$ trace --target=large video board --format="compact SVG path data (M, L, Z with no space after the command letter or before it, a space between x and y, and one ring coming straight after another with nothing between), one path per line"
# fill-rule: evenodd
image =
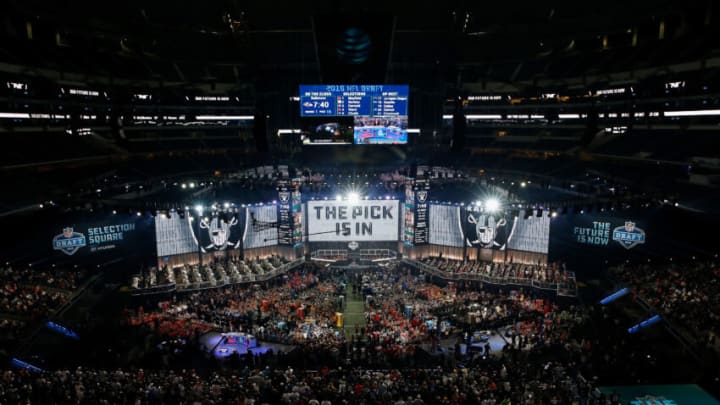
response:
M409 89L407 85L333 85L300 85L299 91L300 115L304 117L323 116L380 116L387 117L408 115L408 97Z
M399 200L368 200L359 202L337 201L308 201L308 241L312 242L323 241L398 241Z

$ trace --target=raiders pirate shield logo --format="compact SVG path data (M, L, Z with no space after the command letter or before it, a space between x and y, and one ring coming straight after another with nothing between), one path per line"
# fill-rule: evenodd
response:
M420 190L416 192L417 198L417 199L419 203L425 203L427 199L428 194L427 190Z

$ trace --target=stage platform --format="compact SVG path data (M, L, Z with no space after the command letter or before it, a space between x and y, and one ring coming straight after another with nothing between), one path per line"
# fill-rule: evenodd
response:
M490 330L488 331L483 331L482 335L486 336L487 340L483 340L480 342L474 342L469 345L465 344L461 344L461 350L463 354L470 353L470 354L477 353L481 355L495 355L501 352L508 343L499 330ZM432 355L454 353L457 338L451 338L449 339L441 339L439 345L434 348L429 344L425 344L419 345L419 348ZM485 353L485 342L489 343L489 353Z
M211 353L216 359L223 359L228 357L235 353L239 355L244 355L250 353L254 355L259 355L264 354L272 350L273 353L283 352L288 353L294 350L297 346L276 343L262 342L258 342L251 336L247 337L247 341L242 337L247 336L240 333L221 333L214 330L203 335L199 339L200 345L206 352Z

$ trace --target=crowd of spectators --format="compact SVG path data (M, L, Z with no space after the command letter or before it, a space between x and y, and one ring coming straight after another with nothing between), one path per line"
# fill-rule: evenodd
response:
M279 278L274 286L264 289L256 285L234 285L221 288L203 290L175 295L171 300L158 303L158 309L147 313L142 307L128 317L132 324L149 324L160 327L156 319L175 324L185 324L193 322L197 325L211 325L224 331L238 331L252 334L261 340L287 344L302 344L306 349L321 345L336 345L342 338L333 327L337 321L336 315L338 307L337 291L342 288L336 280L320 280L314 272L296 271ZM197 332L204 328L195 328L192 332Z
M86 277L86 273L76 268L69 269L57 267L45 269L29 266L17 267L8 264L0 268L0 313L10 313L33 319L44 317L51 311L68 301L73 292Z
M693 335L701 345L716 350L720 349L718 338L720 334L720 313L715 309L720 308L720 268L714 261L693 261L684 263L646 263L638 265L621 265L611 270L612 274L631 287L635 296L645 300L653 308L666 316L679 327Z
M598 373L617 374L620 367L632 367L645 355L624 343L614 345L626 331L619 327L611 340L584 330L594 312L576 305L560 304L552 296L527 287L486 289L481 283L469 281L433 283L430 277L400 263L380 269L348 273L308 263L285 275L264 283L228 285L224 287L164 295L160 300L143 296L144 307L126 310L126 321L146 334L162 335L164 339L197 345L197 336L209 330L252 334L263 345L278 343L295 346L304 359L302 368L281 353L270 353L265 360L243 360L239 365L191 368L161 361L143 370L132 364L116 369L93 368L63 369L38 373L17 369L3 371L0 387L0 403L103 403L362 404L373 403L408 404L611 404L595 388ZM481 357L470 349L459 350L477 330L501 331L505 346ZM343 312L343 295L364 296L364 324L339 327L337 312ZM602 313L611 326L614 314ZM618 358L636 359L619 365ZM335 356L317 355L332 352Z
M0 319L0 343L4 346L11 344L19 338L18 334L27 326L27 321L14 319Z
M481 277L496 284L535 285L556 289L560 287L575 291L575 278L574 273L567 271L564 266L559 266L555 263L550 265L540 265L513 263L500 263L469 260L464 261L438 257L427 257L420 261L426 265L445 273L471 279Z
M584 348L568 338L567 331L580 320L574 308L561 309L549 301L530 296L519 290L507 294L480 290L473 285L437 285L401 266L390 267L381 271L360 273L348 279L342 272L325 270L309 265L265 286L243 284L178 294L157 303L157 309L130 311L129 320L149 320L149 332L187 338L202 331L197 325L210 325L214 328L251 333L260 341L293 344L305 353L333 349L347 357L347 361L339 363L318 362L299 370L277 362L261 367L237 367L208 370L160 368L66 369L38 373L17 369L3 371L0 387L0 403L117 403L300 404L317 405L385 403L401 405L418 404L606 404L590 379L585 379L576 360ZM460 356L459 352L440 354L434 365L421 366L416 363L418 346L439 345L436 330L448 318L454 325L441 328L443 340L458 336L456 347L475 327L491 327L487 322L508 323L519 338L510 340L502 352L483 358ZM348 292L347 284L356 292L367 296L365 311L366 324L348 340L337 330L336 311L344 305L337 298ZM543 351L558 349L566 352L567 356L542 357ZM481 325L464 318L471 309L476 309ZM376 359L384 356L396 359L392 364ZM169 318L175 320L177 328L168 327Z
M0 279L3 282L14 282L20 284L40 286L66 290L70 291L75 290L86 276L86 272L76 266L72 268L57 267L54 265L49 268L44 268L34 267L30 265L19 267L8 264L0 269Z
M579 307L560 308L549 299L538 298L522 290L512 290L506 294L501 290L494 292L479 290L463 283L459 285L451 283L443 287L425 281L425 276L413 276L384 272L362 274L362 291L369 295L366 313L367 339L394 356L405 356L413 353L415 344L424 343L437 346L440 340L464 333L463 341L467 344L473 331L508 327L513 338L507 343L526 350L539 345L566 344L569 339L569 330L586 320Z
M194 370L90 370L86 369L62 370L39 374L15 370L3 372L0 387L0 403L15 403L68 404L72 403L155 404L197 403L210 404L302 404L315 405L383 403L399 405L442 404L569 404L582 402L589 405L607 403L595 390L593 385L571 367L557 362L534 363L522 358L508 359L493 361L477 366L450 369L436 368L405 370L399 369L377 370L358 368L333 368L323 367L315 370L297 370L283 367L214 372L203 376Z

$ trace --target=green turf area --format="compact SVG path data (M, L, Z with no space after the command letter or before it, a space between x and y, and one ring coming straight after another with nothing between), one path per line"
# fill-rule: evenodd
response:
M355 332L355 324L362 328L365 326L364 305L364 297L360 294L353 294L352 288L349 284L346 289L346 306L344 310L344 334L347 339Z

